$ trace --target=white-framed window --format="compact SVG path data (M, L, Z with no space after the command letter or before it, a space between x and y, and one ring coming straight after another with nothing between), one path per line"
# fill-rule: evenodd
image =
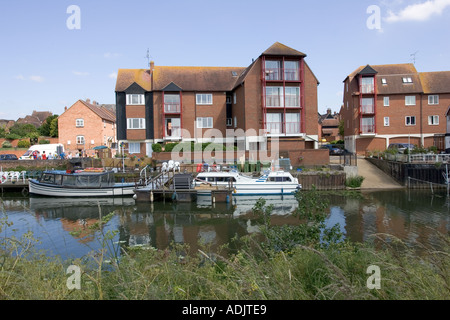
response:
M381 82L383 85L387 85L387 79L386 78L382 78L381 81Z
M416 117L414 116L406 116L405 119L405 125L408 126L412 126L416 125Z
M144 94L128 94L126 95L127 105L145 105L145 101Z
M438 105L439 103L439 95L429 95L428 98L428 104L431 105Z
M405 105L408 106L416 105L416 96L405 96Z
M76 139L77 144L84 145L85 143L85 137L83 136L77 136Z
M235 91L233 94L233 104L236 104L237 102L237 96Z
M140 153L140 142L130 142L129 145L129 153L131 154L135 154Z
M402 80L403 83L413 83L412 78L410 77L403 77Z
M295 134L300 133L300 113L286 113L285 116L285 133L288 134Z
M76 119L76 127L84 127L84 119Z
M197 122L197 128L213 128L213 118L211 117L197 117L196 124Z
M266 128L268 133L273 134L278 134L282 133L282 124L283 126L282 118L282 114L280 113L267 113L266 116Z
M390 103L389 96L385 96L387 97L384 97L383 102L384 100L384 106L387 107L391 104Z
M196 104L199 105L212 105L213 103L213 95L211 94L196 94Z
M299 61L293 61L285 60L284 63L284 80L289 81L298 81L299 79Z
M388 117L384 117L384 126L390 126L390 118Z
M127 121L127 129L145 129L145 119L143 118L128 118Z
M431 125L439 125L439 116L437 115L430 115L432 116L428 116L428 124Z
M233 119L231 118L227 118L226 121L226 126L232 126L233 124Z

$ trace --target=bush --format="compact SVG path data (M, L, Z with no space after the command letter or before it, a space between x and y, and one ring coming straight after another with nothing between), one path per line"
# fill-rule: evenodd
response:
M45 139L41 139L40 141L39 139L39 144L50 144L50 141Z
M348 187L353 188L357 188L361 187L362 183L363 182L365 178L361 176L355 176L353 177L347 178L345 185Z
M12 148L12 146L11 142L7 141L4 141L2 144L2 148Z
M23 137L19 135L14 133L10 133L6 135L6 139L15 140L20 139Z
M28 148L32 145L31 144L29 140L21 140L20 142L19 140L17 147L20 148Z
M164 148L165 152L172 152L172 151L175 147L176 145L177 147L178 143L167 143Z
M162 146L158 143L154 143L156 144L152 144L152 148L153 152L161 152L162 150Z

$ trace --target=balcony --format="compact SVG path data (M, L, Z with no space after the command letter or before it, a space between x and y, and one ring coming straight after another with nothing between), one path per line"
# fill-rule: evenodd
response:
M166 128L166 132L165 139L170 140L177 140L181 139L181 126L171 126L170 128Z
M285 122L287 123L279 122L267 122L266 125L266 131L268 134L281 135L287 134L291 135L296 134L300 134L300 123L298 122ZM283 132L283 125L284 123L284 128L285 130Z
M363 94L373 94L375 93L374 86L373 84L362 84L360 87L360 92Z
M366 115L370 115L375 113L375 106L372 104L366 104L368 105L363 105L361 106L361 110L362 114Z
M181 108L180 104L173 104L165 103L164 108L164 113L171 114L179 114L181 112Z
M285 96L285 97L278 95L267 95L265 98L266 103L265 107L270 108L284 108L285 105L286 107L287 108L300 108L300 97L298 96Z
M374 135L375 133L375 125L373 124L371 125L361 125L361 134L365 134Z
M299 74L299 70L297 69L293 69L273 68L266 68L265 71L265 80L268 81L299 81L300 79ZM283 77L284 74L284 79Z

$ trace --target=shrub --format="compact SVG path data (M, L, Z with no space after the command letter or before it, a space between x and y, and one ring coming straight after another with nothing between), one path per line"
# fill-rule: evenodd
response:
M172 151L175 147L176 145L177 147L178 143L167 143L164 148L165 152L172 152Z
M348 187L353 188L357 188L361 187L362 183L363 182L365 178L361 176L352 176L354 177L347 178L345 185Z
M10 133L6 135L6 139L15 140L20 139L23 137L19 135L14 133Z
M7 141L4 141L2 144L2 148L12 148L12 146L11 142Z
M152 143L152 148L153 152L160 152L162 151L162 147L161 144L157 143L153 144Z
M41 139L40 141L39 139L39 144L50 144L50 141L45 139Z
M28 148L32 145L31 144L29 140L21 140L20 142L19 140L17 147L20 148Z

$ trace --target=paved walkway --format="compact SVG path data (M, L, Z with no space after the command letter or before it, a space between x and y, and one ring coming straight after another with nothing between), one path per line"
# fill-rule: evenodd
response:
M392 189L405 188L398 183L390 176L362 157L358 157L357 163L358 171L358 175L359 175L365 178L362 184L361 189Z

